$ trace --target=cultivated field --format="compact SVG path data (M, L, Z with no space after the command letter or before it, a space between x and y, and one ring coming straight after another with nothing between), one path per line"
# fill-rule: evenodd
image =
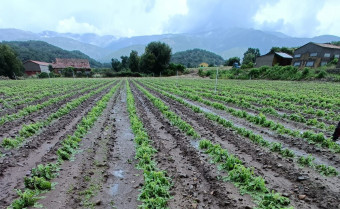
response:
M335 83L220 80L215 92L215 80L196 79L144 79L56 79L46 80L0 81L0 208L30 208L34 207L53 208L259 208L340 208L340 142L334 143L330 138L340 118L340 85Z

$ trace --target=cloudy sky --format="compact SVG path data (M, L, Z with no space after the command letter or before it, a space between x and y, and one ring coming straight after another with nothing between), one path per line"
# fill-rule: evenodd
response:
M340 36L340 0L334 0L217 0L0 0L0 28L15 28L35 32L40 32L46 30L61 32L84 33L96 33L102 35L113 35L120 37L169 33L197 32L220 28L239 27L282 32L290 36L303 37L310 37L319 35L328 34Z

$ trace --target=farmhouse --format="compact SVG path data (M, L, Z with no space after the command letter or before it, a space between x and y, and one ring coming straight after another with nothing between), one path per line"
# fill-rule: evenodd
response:
M201 67L208 67L210 65L207 63L203 62L198 65Z
M33 75L35 74L44 72L49 73L49 65L53 65L51 63L41 62L39 61L29 60L25 62L24 63L25 73L28 75Z
M334 59L335 58L339 58L340 56L340 46L333 45L328 43L323 44L310 42L306 44L295 50L293 60L292 62L293 66L300 67L311 67L313 68L323 66Z
M62 70L66 68L70 67L74 68L74 71L77 72L90 72L91 70L91 68L88 60L84 59L66 59L56 58L56 60L52 65L53 69L55 73L61 73Z
M278 64L278 65L282 66L291 65L292 59L294 58L290 55L282 52L271 52L267 54L256 58L256 67L267 66L273 66Z

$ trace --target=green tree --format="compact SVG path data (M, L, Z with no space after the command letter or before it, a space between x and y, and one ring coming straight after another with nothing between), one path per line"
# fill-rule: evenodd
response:
M0 75L8 77L14 80L15 76L22 76L24 71L23 65L21 61L18 58L14 50L9 46L4 44L0 44Z
M276 52L283 52L287 54L292 55L294 54L295 48L281 47L282 48L278 47L272 47L270 51L271 53Z
M132 50L129 57L129 67L132 72L139 72L140 68L139 70L139 65L140 59L138 55L138 52L133 50Z
M117 72L121 71L122 67L122 64L118 59L114 58L112 60L111 58L111 63L112 69L116 72Z
M122 67L121 65L122 69L126 69L129 68L129 57L127 56L121 56L121 63Z
M260 56L260 52L258 48L248 48L248 49L244 54L243 60L243 64L247 64L251 62L255 64L256 58Z
M145 51L141 58L141 68L142 72L151 73L155 73L155 75L158 75L165 70L168 66L170 60L171 54L171 49L167 44L159 42L151 42L146 46Z
M226 66L232 66L235 64L233 63L238 63L240 66L240 58L238 57L232 57L227 60L226 61L224 64Z

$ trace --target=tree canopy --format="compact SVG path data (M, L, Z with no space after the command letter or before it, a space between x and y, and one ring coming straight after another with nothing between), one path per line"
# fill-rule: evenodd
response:
M156 75L160 74L162 72L168 67L171 55L171 48L167 44L160 42L152 42L147 45L145 49L145 53L141 56L141 60L140 67L143 72L149 73L153 73Z
M260 50L257 48L248 48L248 49L244 54L242 65L243 64L255 63L256 59L256 58L260 56Z
M276 52L283 52L290 55L293 55L296 48L280 47L282 48L278 47L272 47L270 51L271 53Z
M227 66L232 66L235 64L233 63L238 63L240 66L240 58L238 57L232 57L227 60L226 61L224 65Z
M74 51L68 51L42 41L11 41L9 42L2 42L12 47L11 48L18 54L19 59L23 62L29 60L34 60L46 62L51 62L55 61L55 58L70 58L85 59L89 60L91 67L97 68L102 67L102 64L93 59L81 52L76 50Z
M5 76L13 79L15 76L19 76L23 75L24 70L22 62L19 60L14 50L9 46L4 44L0 44L0 74L1 76Z
M224 63L224 59L220 56L212 52L206 50L200 49L192 49L190 50L183 51L181 52L177 52L172 55L171 60L172 63L181 64L189 68L192 67L196 67L200 65L200 63L204 63L203 62L207 63L212 66L217 65L221 65Z

